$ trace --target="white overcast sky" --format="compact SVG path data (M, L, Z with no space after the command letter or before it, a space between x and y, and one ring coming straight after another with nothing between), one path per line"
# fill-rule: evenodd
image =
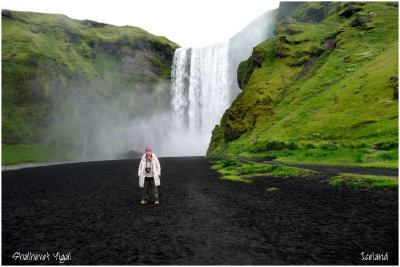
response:
M268 10L278 8L280 1L272 0L175 0L70 0L65 1L59 0L2 0L2 9L48 13L63 14L74 19L87 19L120 26L128 25L140 27L153 34L164 36L184 47L194 47L204 46L227 40L261 14Z

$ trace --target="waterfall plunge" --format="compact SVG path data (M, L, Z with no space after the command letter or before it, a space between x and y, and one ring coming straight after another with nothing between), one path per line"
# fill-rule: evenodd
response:
M179 149L179 154L198 155L205 155L213 128L218 124L224 111L229 107L229 86L228 63L228 42L220 43L201 48L181 48L177 49L174 56L172 70L171 99L171 106L173 117L173 131L175 138L175 150ZM179 143L184 143L184 147L180 148Z

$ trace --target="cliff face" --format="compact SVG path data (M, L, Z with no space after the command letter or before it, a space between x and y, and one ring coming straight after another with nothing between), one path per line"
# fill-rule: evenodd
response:
M139 28L127 26L119 27L86 20L75 20L62 15L58 15L2 10L2 124L3 144L34 144L45 143L50 145L71 144L67 131L72 131L78 127L86 126L73 124L78 121L83 122L78 117L92 116L91 121L99 118L107 105L113 110L123 110L132 115L153 112L168 108L169 98L168 85L174 51L179 46L164 37L154 36ZM89 108L91 102L105 105L93 105ZM121 103L121 99L127 100Z
M304 146L312 141L316 144L329 141L352 142L363 142L369 146L381 142L391 141L396 142L398 133L398 8L397 3L371 2L281 2L278 12L274 36L256 46L248 60L241 62L237 70L237 81L242 90L224 114L219 125L214 128L207 155L220 154L244 154L254 152L267 151L271 142L280 142L297 146Z

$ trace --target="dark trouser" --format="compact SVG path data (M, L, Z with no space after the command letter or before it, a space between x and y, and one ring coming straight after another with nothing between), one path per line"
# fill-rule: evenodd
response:
M159 201L158 196L158 189L155 185L154 177L145 177L144 184L144 188L143 199L147 201L149 200L149 193L150 189L151 189L154 195L155 200Z

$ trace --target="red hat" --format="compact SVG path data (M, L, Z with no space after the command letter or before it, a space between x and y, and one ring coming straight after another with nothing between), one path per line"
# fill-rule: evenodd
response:
M145 149L146 153L148 151L152 152L150 147L146 147Z

